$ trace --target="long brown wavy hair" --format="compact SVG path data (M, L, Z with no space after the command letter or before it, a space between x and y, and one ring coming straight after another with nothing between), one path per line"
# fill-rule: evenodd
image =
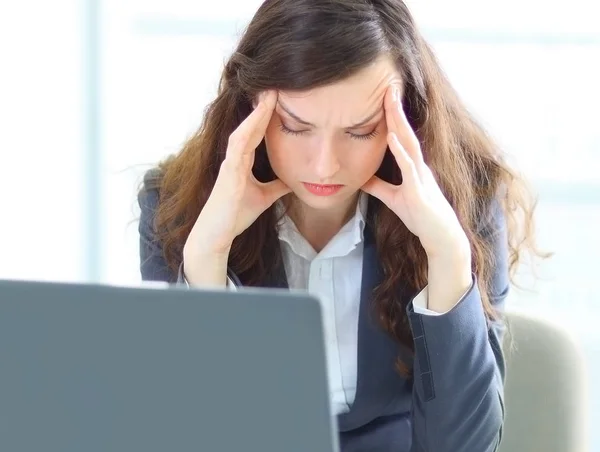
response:
M175 273L181 261L183 245L210 194L225 156L229 136L252 111L252 101L262 90L301 91L334 83L354 74L383 55L393 58L404 82L404 109L421 144L426 162L434 173L443 192L455 211L471 243L473 268L478 278L486 314L490 320L498 317L488 298L494 256L491 244L481 233L481 224L489 215L489 207L494 197L500 200L507 220L510 268L512 275L524 250L536 252L533 234L533 201L521 178L507 166L495 144L469 113L447 80L431 49L417 29L406 5L400 0L265 0L245 31L236 49L225 65L216 99L207 107L202 125L178 153L161 163L159 175L154 182L159 189L160 203L155 216L155 230L167 262ZM399 288L407 284L416 291L425 286L427 278L427 258L419 241L385 205L371 197L368 222L373 232L384 277L374 294L374 307L384 329L401 343L413 349L403 300L398 299ZM246 285L258 285L279 263L278 243L275 208L271 207L233 242L228 264ZM253 171L259 180L266 181L274 178L263 141L258 147ZM401 184L401 175L388 149L378 174L390 182Z

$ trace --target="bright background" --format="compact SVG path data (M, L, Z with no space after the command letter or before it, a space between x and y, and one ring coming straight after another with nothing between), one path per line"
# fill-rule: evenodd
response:
M24 0L0 4L0 241L0 278L81 281L127 284L139 282L136 189L145 170L170 153L176 152L201 121L203 108L213 98L224 59L233 48L240 31L261 2L257 0L128 0ZM600 7L590 0L485 0L413 0L408 3L450 77L466 102L532 181L540 197L538 217L540 244L557 255L538 269L542 277L529 291L513 291L510 307L559 320L584 344L592 380L600 380L600 289L597 281L600 246L600 126L600 32L597 25ZM600 389L592 387L592 425L600 425ZM592 430L594 450L600 450L600 434Z

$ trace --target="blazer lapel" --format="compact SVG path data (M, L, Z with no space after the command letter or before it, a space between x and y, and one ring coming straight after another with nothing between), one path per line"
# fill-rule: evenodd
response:
M364 249L362 269L362 280L358 327L357 376L357 385L355 399L349 411L338 416L338 426L340 431L346 431L354 429L363 425L381 414L391 401L390 394L401 393L400 388L396 392L396 386L406 384L407 380L399 376L395 369L395 362L400 352L400 346L381 328L373 302L373 292L376 286L382 281L383 273L378 257L374 237L371 229L367 224L364 235Z

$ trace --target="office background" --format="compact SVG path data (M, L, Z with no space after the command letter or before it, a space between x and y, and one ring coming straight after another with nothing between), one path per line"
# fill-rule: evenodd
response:
M126 0L26 0L19 2L4 2L0 7L0 205L0 278L104 282L114 284L139 284L135 191L145 170L178 148L199 125L205 105L213 98L222 63L261 0ZM584 346L592 380L600 380L600 300L598 256L600 252L600 82L600 7L590 0L557 1L527 0L408 0L409 5L463 99L531 181L539 195L538 226L541 247L555 252L555 258L538 266L539 279L532 286L529 267L521 271L526 290L514 290L509 307L558 320L571 330ZM600 425L600 388L591 387L591 425ZM593 431L592 450L600 450L600 433Z

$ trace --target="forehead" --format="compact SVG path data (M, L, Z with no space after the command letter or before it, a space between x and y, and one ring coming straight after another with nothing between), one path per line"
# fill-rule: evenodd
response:
M393 62L387 58L381 58L352 76L333 84L301 92L294 92L284 91L279 93L279 97L284 104L299 117L314 124L326 126L330 125L343 126L358 122L384 105L383 100L388 87L392 83L401 85L401 78Z

